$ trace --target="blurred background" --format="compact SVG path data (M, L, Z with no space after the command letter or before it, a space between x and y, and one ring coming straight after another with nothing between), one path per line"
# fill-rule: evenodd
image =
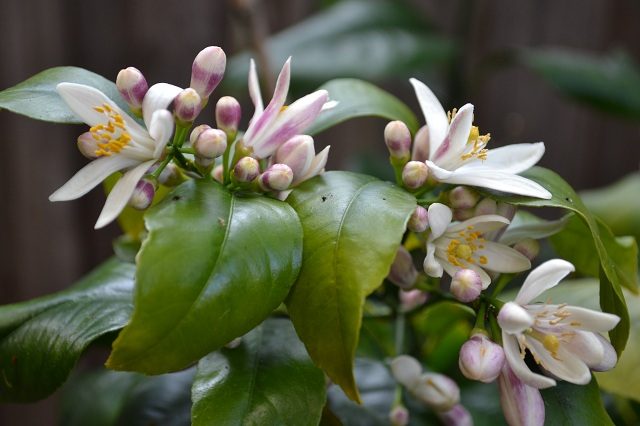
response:
M60 65L81 66L113 80L120 69L132 65L142 70L150 84L165 81L184 87L189 84L191 61L200 50L209 45L223 46L229 59L225 80L212 97L232 94L243 102L245 118L252 113L245 88L249 56L255 57L263 77L264 99L270 99L269 88L285 59L292 54L293 100L335 77L353 77L369 80L403 99L423 120L407 78L416 77L428 83L448 110L471 101L475 106L475 121L483 133L491 132L493 147L512 143L545 141L547 151L540 164L555 170L579 191L608 185L634 173L624 184L629 204L639 204L640 124L640 2L633 0L519 0L384 1L320 0L195 0L188 1L114 0L105 3L89 0L1 0L0 11L0 90L8 88L47 68ZM99 189L76 201L52 204L47 197L87 162L75 148L75 139L84 128L37 122L4 111L0 113L0 156L0 223L4 224L0 245L0 304L17 302L65 288L112 253L111 241L120 233L116 224L97 232L92 229L105 198ZM382 136L385 120L360 118L317 135L317 146L332 145L328 169L347 169L385 176L386 152ZM0 425L55 425L56 396L35 405L0 405ZM213 123L211 106L202 115L200 121ZM613 227L616 233L630 232Z

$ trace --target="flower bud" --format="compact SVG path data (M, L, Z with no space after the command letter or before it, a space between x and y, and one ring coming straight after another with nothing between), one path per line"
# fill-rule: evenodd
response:
M474 207L479 202L480 196L477 192L470 188L463 186L458 186L449 192L449 196L450 204L453 209L470 209Z
M411 160L415 161L424 162L429 159L430 142L429 135L428 126L424 124L417 132L414 138Z
M469 208L471 209L453 209L453 219L457 221L464 221L474 217L475 213L475 209L473 208Z
M538 241L530 238L527 238L520 241L513 246L513 248L522 254L526 257L531 261L535 259L539 253L540 249L540 245Z
M404 426L408 425L410 416L407 408L401 405L395 405L391 410L389 414L389 420L392 426Z
M184 179L179 169L174 164L170 163L165 166L165 167L160 174L157 179L160 184L173 187L183 182ZM153 173L159 167L159 163L155 163L148 171L149 174Z
M191 131L189 139L191 145L193 146L195 143L200 134L206 130L211 129L211 126L204 124L196 126L196 127Z
M116 79L116 86L123 99L136 114L140 113L144 97L148 90L148 84L142 73L137 69L133 67L129 67L119 72Z
M218 129L207 129L200 133L193 145L193 148L197 157L201 157L207 159L213 159L223 155L227 147L227 142L226 133Z
M198 156L196 156L195 159L195 163L202 169L207 170L215 164L215 158L211 159Z
M500 393L500 400L505 419L509 425L543 426L545 418L545 408L543 400L539 390L533 387L527 385L518 378L509 367L508 363L505 363L502 373L499 377L498 382Z
M152 204L157 186L156 180L151 176L146 176L137 183L135 188L128 203L130 206L138 210L145 210Z
M220 47L214 46L209 46L198 53L193 63L192 68L190 87L194 89L204 101L208 98L222 79L226 66L226 56L224 52Z
M96 153L99 149L97 140L93 136L90 132L86 132L77 137L77 146L82 155L89 159L95 159L99 157Z
M244 183L252 181L258 177L260 173L260 166L258 160L251 157L242 157L236 164L231 173L231 177L234 181Z
M416 161L409 161L404 167L402 171L402 181L405 186L410 189L416 189L421 187L427 180L429 171L427 166L425 163Z
M416 359L407 355L400 355L392 360L390 366L392 375L396 381L407 388L410 388L418 384L422 371L422 367Z
M236 135L241 117L241 107L238 101L234 97L228 96L224 96L219 99L216 105L215 112L216 123L218 127L229 135Z
M497 320L502 330L508 333L520 333L529 328L533 325L534 320L528 312L519 305L514 302L508 302L503 305L498 314Z
M407 227L410 231L418 233L424 232L428 228L429 224L428 217L428 212L425 208L421 206L417 206L410 218L408 222Z
M274 163L279 163L288 165L291 169L295 178L302 176L310 166L315 156L314 141L312 137L307 135L297 135L283 143L276 151L273 158Z
M223 175L224 169L222 164L215 166L212 171L211 174L214 179L220 183L223 183L224 178Z
M491 341L487 336L480 334L476 334L462 345L459 354L459 367L463 375L469 379L489 383L493 382L500 374L505 362L505 357L504 352L501 346Z
M399 246L387 277L388 280L399 287L405 289L411 288L414 284L418 275L418 273L414 265L413 260L411 255L403 246Z
M472 302L478 298L483 288L481 277L477 272L471 269L460 269L453 276L450 287L450 291L457 300L466 303Z
M411 146L411 134L406 124L401 121L393 121L388 123L384 131L384 139L391 156L392 157L400 159L409 159Z
M517 209L517 206L510 204L502 202L498 202L500 203L497 203L497 209L496 213L499 215L504 217L511 221L514 217L516 213Z
M424 373L419 379L418 383L413 387L407 390L426 405L437 411L447 411L452 409L460 400L460 389L454 381L445 375L436 373Z
M418 289L412 290L400 290L399 293L400 307L403 312L408 312L424 304L428 299L428 294Z
M456 404L453 408L447 411L435 412L443 425L448 426L473 426L473 420L470 414L466 408L460 404Z
M268 168L265 172L260 175L259 180L259 184L262 189L266 191L283 191L289 188L293 180L293 173L290 167L285 164L274 164Z
M176 96L174 100L174 112L177 119L184 123L192 123L202 110L201 102L201 98L195 90L191 88L185 89Z
M490 198L484 198L476 205L475 210L475 216L488 215L497 214L497 205L496 201Z

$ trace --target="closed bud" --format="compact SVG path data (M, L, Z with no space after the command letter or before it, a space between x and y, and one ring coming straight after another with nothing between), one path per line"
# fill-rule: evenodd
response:
M403 312L408 312L426 303L428 299L428 294L422 291L417 289L411 290L400 290L399 293L400 307Z
M474 217L475 213L475 209L473 208L469 208L471 209L453 209L453 219L457 221L464 221Z
M389 414L389 420L392 426L404 426L408 425L410 417L409 412L407 408L401 405L395 405L391 410Z
M456 383L450 378L442 374L434 373L423 373L418 382L414 387L408 389L413 395L426 405L437 411L447 411L452 409L460 400L460 390Z
M387 279L399 287L405 289L411 288L417 279L418 273L414 265L413 260L411 255L403 246L399 246L394 260L391 266Z
M453 408L447 411L441 411L436 413L442 424L446 426L473 426L473 420L469 412L465 407L460 404L456 404Z
M384 131L384 136L385 142L390 153L391 157L401 159L409 159L411 146L411 134L406 124L400 121L393 121L388 123Z
M452 209L470 209L474 207L479 202L480 196L477 192L470 188L463 186L456 186L449 194L449 198Z
M251 182L259 176L260 172L260 167L259 162L255 158L249 157L242 157L236 164L231 172L231 176L234 181L244 183Z
M201 157L207 159L214 159L220 156L225 152L227 145L226 133L218 129L207 129L200 133L193 146L196 157Z
M513 246L513 248L522 254L526 257L531 261L535 259L539 253L540 249L540 245L538 241L530 238L527 238L520 241Z
M482 290L483 284L480 275L475 271L471 269L459 269L454 275L451 281L450 291L457 300L466 303L472 302L478 298Z
M295 178L302 176L310 166L315 156L314 140L311 136L305 135L297 135L283 143L276 151L273 158L274 162L288 165L291 169Z
M513 372L506 362L501 373L498 380L501 406L506 420L509 425L538 426L543 426L545 422L545 406L540 391L536 388L527 385L518 378Z
M220 47L214 46L209 46L198 53L193 63L192 68L190 87L194 89L204 101L207 99L222 79L226 66L226 56L224 52Z
M86 132L77 137L77 146L82 155L89 159L94 159L99 157L95 152L99 150L98 141L94 138L91 132Z
M424 162L414 161L409 161L404 167L402 171L402 181L405 186L410 189L416 189L421 187L427 180L429 171L427 166Z
M393 359L390 365L392 374L395 380L406 388L413 388L418 382L422 373L422 366L416 359L408 355L400 355Z
M289 166L285 164L274 164L268 168L265 172L260 175L259 182L260 187L265 191L283 191L289 188L293 180L293 172Z
M504 304L500 310L497 319L499 324L503 331L511 334L520 333L532 326L534 322L534 318L522 307L514 302L511 301Z
M191 131L189 139L191 145L193 146L198 138L200 134L206 130L211 129L211 126L204 124L196 126L192 131Z
M408 229L413 232L419 233L423 232L427 229L429 225L428 216L428 212L425 208L421 206L417 206L410 218L407 225Z
M174 112L177 119L184 123L192 123L202 110L201 102L201 98L195 90L191 88L185 89L176 96L174 100Z
M138 210L145 210L152 204L157 186L156 180L151 176L146 176L137 183L135 188L128 203L132 207Z
M211 174L214 179L220 183L223 183L224 178L223 175L224 169L222 164L215 166L212 171Z
M116 86L120 94L124 100L135 113L140 114L143 100L148 90L148 84L142 73L137 69L133 67L129 67L119 72L116 79Z
M517 211L517 206L510 204L502 202L498 202L500 203L497 203L497 209L496 213L499 215L504 217L511 221L514 217Z
M429 126L425 125L419 129L414 138L411 160L415 161L424 162L429 159L430 142L429 135L428 127Z
M463 375L469 379L489 383L493 382L500 374L505 362L505 357L503 349L501 346L493 342L486 336L482 334L476 334L462 345L459 354L459 367Z
M476 205L475 210L475 216L488 215L497 214L497 205L496 201L490 198L484 198Z
M174 164L170 163L165 166L165 167L160 174L157 179L159 183L163 185L172 187L177 185L183 182L184 178L181 173L179 169ZM149 175L158 169L159 163L155 163L148 171Z
M236 135L241 117L241 107L238 101L234 98L230 96L224 96L219 99L216 105L215 111L216 123L218 127L229 135Z

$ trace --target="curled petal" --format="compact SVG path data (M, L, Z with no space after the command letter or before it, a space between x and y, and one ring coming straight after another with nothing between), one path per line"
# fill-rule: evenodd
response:
M469 103L460 108L452 120L445 138L431 158L435 162L445 168L449 165L458 164L467 144L473 121L473 111L474 107Z
M517 174L529 169L539 161L545 152L545 147L543 142L533 143L514 144L489 150L486 160L478 161L471 161L465 165L465 168L485 168L513 174Z
M431 234L430 239L432 240L437 238L444 234L452 219L452 212L450 208L443 204L439 203L432 203L428 209L428 219L431 230Z
M575 270L574 266L569 262L559 259L552 259L542 264L530 272L523 284L516 297L515 302L521 305L527 304L537 297L543 292L555 286L566 276Z
M298 178L294 178L293 185L294 185L317 175L321 173L324 169L326 165L328 157L330 146L327 146L319 153L315 156L309 167L302 177Z
M584 385L589 383L591 379L591 374L588 367L583 361L566 350L562 343L558 348L556 354L552 355L538 340L528 337L525 341L527 346L541 366L555 376L563 380L576 384Z
M149 132L151 136L155 141L155 144L153 157L157 159L161 155L173 132L173 128L174 122L171 113L167 110L157 110L152 116L150 122Z
M255 109L252 121L264 111L264 107L261 92L258 76L257 75L255 63L253 59L251 59L250 62L249 81L248 79L249 93L250 97L254 105Z
M517 338L503 331L502 333L503 345L506 359L512 371L521 381L530 386L538 389L542 389L554 386L556 385L556 381L548 377L538 374L532 372L528 367L521 356Z
M443 267L439 261L435 257L435 245L428 242L427 247L427 253L423 265L426 274L432 277L436 277L437 278L442 277L443 271Z
M183 89L174 85L166 83L157 83L149 88L143 100L142 108L143 112L143 119L145 124L148 129L151 127L151 119L155 112L159 110L166 110L174 99Z
M572 328L597 332L606 332L614 328L619 322L621 318L616 315L611 314L575 306L567 306L562 309L571 315L562 320L559 324L570 324Z
M413 78L409 80L413 86L428 127L430 146L430 156L431 158L446 136L449 126L447 114L435 95L425 84Z

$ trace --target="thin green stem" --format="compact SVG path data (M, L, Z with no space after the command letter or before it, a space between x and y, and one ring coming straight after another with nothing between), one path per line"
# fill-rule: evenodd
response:
M400 306L397 312L395 323L395 350L396 356L400 355L404 352L404 348L405 328L406 318L405 314Z
M179 148L180 152L184 154L190 154L195 155L195 150L192 148Z
M499 295L507 284L511 281L514 276L514 274L502 274L499 278L494 287L491 294L491 297L495 297Z
M485 322L485 318L487 310L487 304L485 301L481 301L479 308L477 312L476 320L473 328L470 335L480 333L486 334Z
M489 315L489 322L492 336L491 336L494 341L499 344L502 345L502 337L500 328L497 322L496 316L492 314L493 315Z
M170 153L165 156L165 157L161 163L151 175L155 178L158 179L160 175L164 169L169 163L172 159L173 157L171 153Z

